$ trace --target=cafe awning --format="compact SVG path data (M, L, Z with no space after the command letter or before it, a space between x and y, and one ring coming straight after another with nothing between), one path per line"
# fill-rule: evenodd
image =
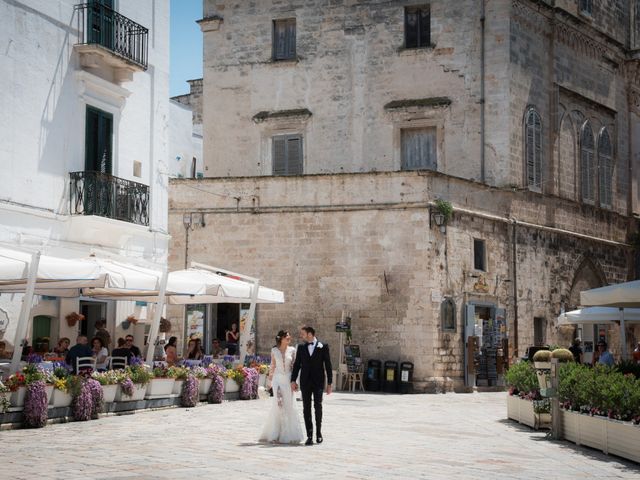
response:
M628 308L621 312L619 308L605 307L588 307L563 313L558 318L558 325L577 324L596 324L619 323L622 315L627 323L634 322L640 322L640 308Z

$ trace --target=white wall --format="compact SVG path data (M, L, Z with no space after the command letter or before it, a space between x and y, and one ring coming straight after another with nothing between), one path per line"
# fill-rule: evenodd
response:
M192 109L188 106L172 100L170 102L169 143L168 171L171 177L191 177L192 169L192 159L196 157L196 173L203 173L202 146L202 125L192 125Z

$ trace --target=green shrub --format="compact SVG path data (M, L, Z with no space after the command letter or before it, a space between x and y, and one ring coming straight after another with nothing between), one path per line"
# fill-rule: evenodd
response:
M553 353L549 350L539 350L534 354L533 359L534 362L549 362L551 358L551 353Z
M640 379L640 364L630 360L625 360L616 365L615 370L623 374L632 374L636 379Z
M507 386L509 386L512 394L519 394L522 396L533 393L537 395L539 388L536 372L536 370L530 362L522 361L510 366L505 375L505 379Z
M567 349L561 348L560 348L553 350L551 353L551 358L556 358L561 363L574 361L574 358L572 352Z

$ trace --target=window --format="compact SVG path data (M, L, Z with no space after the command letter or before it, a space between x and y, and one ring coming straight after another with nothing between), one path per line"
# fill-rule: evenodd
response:
M452 298L445 298L441 305L441 322L443 331L456 331L456 308L455 303Z
M486 271L486 262L485 245L485 241L480 239L474 239L474 270Z
M113 115L93 107L87 106L86 115L85 150L85 171L94 171L108 174L112 174L112 146L113 124Z
M430 10L429 6L425 6L421 7L409 7L405 8L405 48L417 48L430 46Z
M139 161L134 161L133 164L133 176L140 178L142 177L142 163Z
M437 159L436 136L437 130L434 126L429 128L409 129L401 129L401 170L419 170L424 169L437 170Z
M274 60L290 60L296 58L296 19L279 19L273 21L273 43L272 47Z
M579 0L579 4L580 12L584 14L592 15L593 5L593 0Z
M582 200L587 203L594 203L595 199L595 181L594 144L593 131L588 121L583 124L581 135L580 156L581 162L580 166L581 170L581 192Z
M542 187L542 143L541 136L542 132L540 116L535 109L531 108L527 112L525 120L525 149L526 171L526 178L527 186L533 189L540 190Z
M298 175L303 173L303 162L302 139L302 135L281 135L272 137L273 150L272 155L273 171L273 175Z
M599 191L600 205L606 207L612 207L612 184L613 170L612 147L609 134L606 128L602 128L599 135L598 146L598 173Z

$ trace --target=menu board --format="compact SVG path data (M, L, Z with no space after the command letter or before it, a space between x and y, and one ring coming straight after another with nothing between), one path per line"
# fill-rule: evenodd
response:
M359 345L350 344L344 346L345 355L345 359L348 371L349 373L361 372L362 362Z

